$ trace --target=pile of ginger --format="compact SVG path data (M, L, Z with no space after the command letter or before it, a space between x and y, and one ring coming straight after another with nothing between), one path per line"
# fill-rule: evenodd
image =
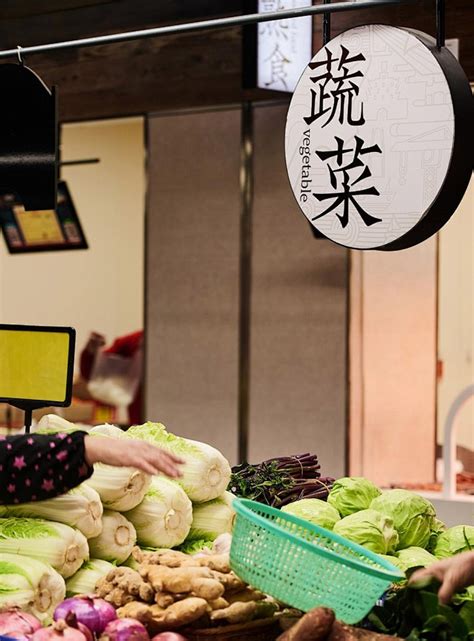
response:
M152 635L164 631L181 629L189 626L208 627L221 624L240 624L263 618L272 617L279 609L279 605L271 598L248 586L231 571L228 554L214 554L203 556L192 556L173 550L146 552L135 547L133 557L137 563L137 570L127 567L116 567L96 584L96 594L115 606L119 617L132 617L143 623Z

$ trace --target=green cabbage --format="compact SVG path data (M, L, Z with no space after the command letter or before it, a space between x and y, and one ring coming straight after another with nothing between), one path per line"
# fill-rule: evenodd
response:
M414 546L426 548L429 542L434 519L436 515L433 505L426 499L410 491L399 489L392 489L384 492L372 501L371 508L393 519L394 525L399 535L399 550Z
M396 549L398 542L398 535L393 526L393 521L390 517L383 515L376 511L371 509L367 509L350 515L337 522L334 526L334 532L370 550L379 554L388 554Z
M442 533L446 531L447 526L440 520L434 517L429 540L427 547L427 550L433 554L436 546L437 541L439 537Z
M423 548L414 546L397 551L397 557L401 564L402 568L405 572L411 568L426 567L437 561L436 557L431 554Z
M379 496L382 492L372 482L365 478L361 477L345 477L335 481L328 497L328 503L334 507L339 513L343 517L347 516L356 512L369 508L373 499Z
M321 527L332 530L336 522L340 520L340 516L338 512L333 506L322 500L318 499L302 499L281 508L283 512L299 517Z
M405 567L403 563L400 559L395 556L391 555L380 554L379 556L390 563L397 568L405 572Z
M223 494L229 483L231 475L231 469L229 463L219 451L207 444L182 438L169 433L162 424L149 422L143 425L131 427L126 433L127 437L147 441L181 457L185 460L182 470L183 477L177 480L193 503L203 503L217 498Z
M438 537L435 548L434 553L437 558L446 558L462 552L474 550L474 527L467 525L458 525L448 529Z

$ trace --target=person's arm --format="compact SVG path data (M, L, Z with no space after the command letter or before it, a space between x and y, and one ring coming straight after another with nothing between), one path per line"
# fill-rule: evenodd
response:
M443 560L433 564L427 568L414 573L410 580L410 584L414 585L418 582L431 578L437 579L441 584L439 591L439 599L441 603L449 603L452 597L456 592L460 591L469 586L474 585L474 551L468 551Z
M118 467L134 467L152 475L163 473L172 478L178 478L180 474L178 467L182 460L146 442L88 435L84 432L78 431L66 434L48 435L34 434L0 438L0 503L7 504L28 502L52 498L64 493L83 482L92 475L94 464L99 462Z
M87 433L77 431L69 434L45 435L35 434L6 437L1 437L0 444L0 502L5 504L18 503L47 499L61 494L78 485L92 475L93 468L86 458L84 439Z
M109 465L122 467L133 467L151 475L157 475L162 473L172 478L178 478L182 475L177 467L185 461L164 450L144 441L96 436L88 436L85 440L85 450L87 462L92 465L97 462L105 463Z

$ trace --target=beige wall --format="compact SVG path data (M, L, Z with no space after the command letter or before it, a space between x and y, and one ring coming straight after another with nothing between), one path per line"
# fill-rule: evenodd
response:
M414 248L396 253L372 252L353 252L351 280L351 421L350 430L351 452L351 474L364 474L378 483L432 481L434 477L436 389L436 369L437 239L432 239Z
M459 393L466 387L474 382L474 179L472 179L468 191L454 216L440 233L439 256L439 328L438 332L439 356L443 366L443 374L438 385L438 442L442 443L444 439L444 423L451 404ZM457 443L474 451L474 398L460 412L457 419Z
M105 333L109 339L143 326L143 238L145 182L143 120L136 118L65 125L62 132L62 152L64 160L99 157L100 164L66 167L61 174L67 181L89 244L90 250L43 253L9 256L2 240L0 246L0 311L2 322L62 325L71 325L77 329L78 350L82 347L91 329Z

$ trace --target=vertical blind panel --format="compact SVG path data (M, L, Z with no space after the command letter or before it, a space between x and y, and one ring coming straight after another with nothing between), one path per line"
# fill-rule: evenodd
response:
M250 460L260 460L273 456L312 451L319 455L324 474L341 475L345 472L347 375L346 368L347 320L347 271L348 251L328 241L315 239L309 225L299 211L288 182L284 154L285 106L257 107L254 118L255 171L255 191L254 195L251 392Z
M147 298L146 329L147 342L146 413L150 419L164 422L171 431L190 438L207 442L220 449L234 464L237 450L238 302L239 235L240 198L239 194L240 110L230 110L149 118L149 193L147 219Z

